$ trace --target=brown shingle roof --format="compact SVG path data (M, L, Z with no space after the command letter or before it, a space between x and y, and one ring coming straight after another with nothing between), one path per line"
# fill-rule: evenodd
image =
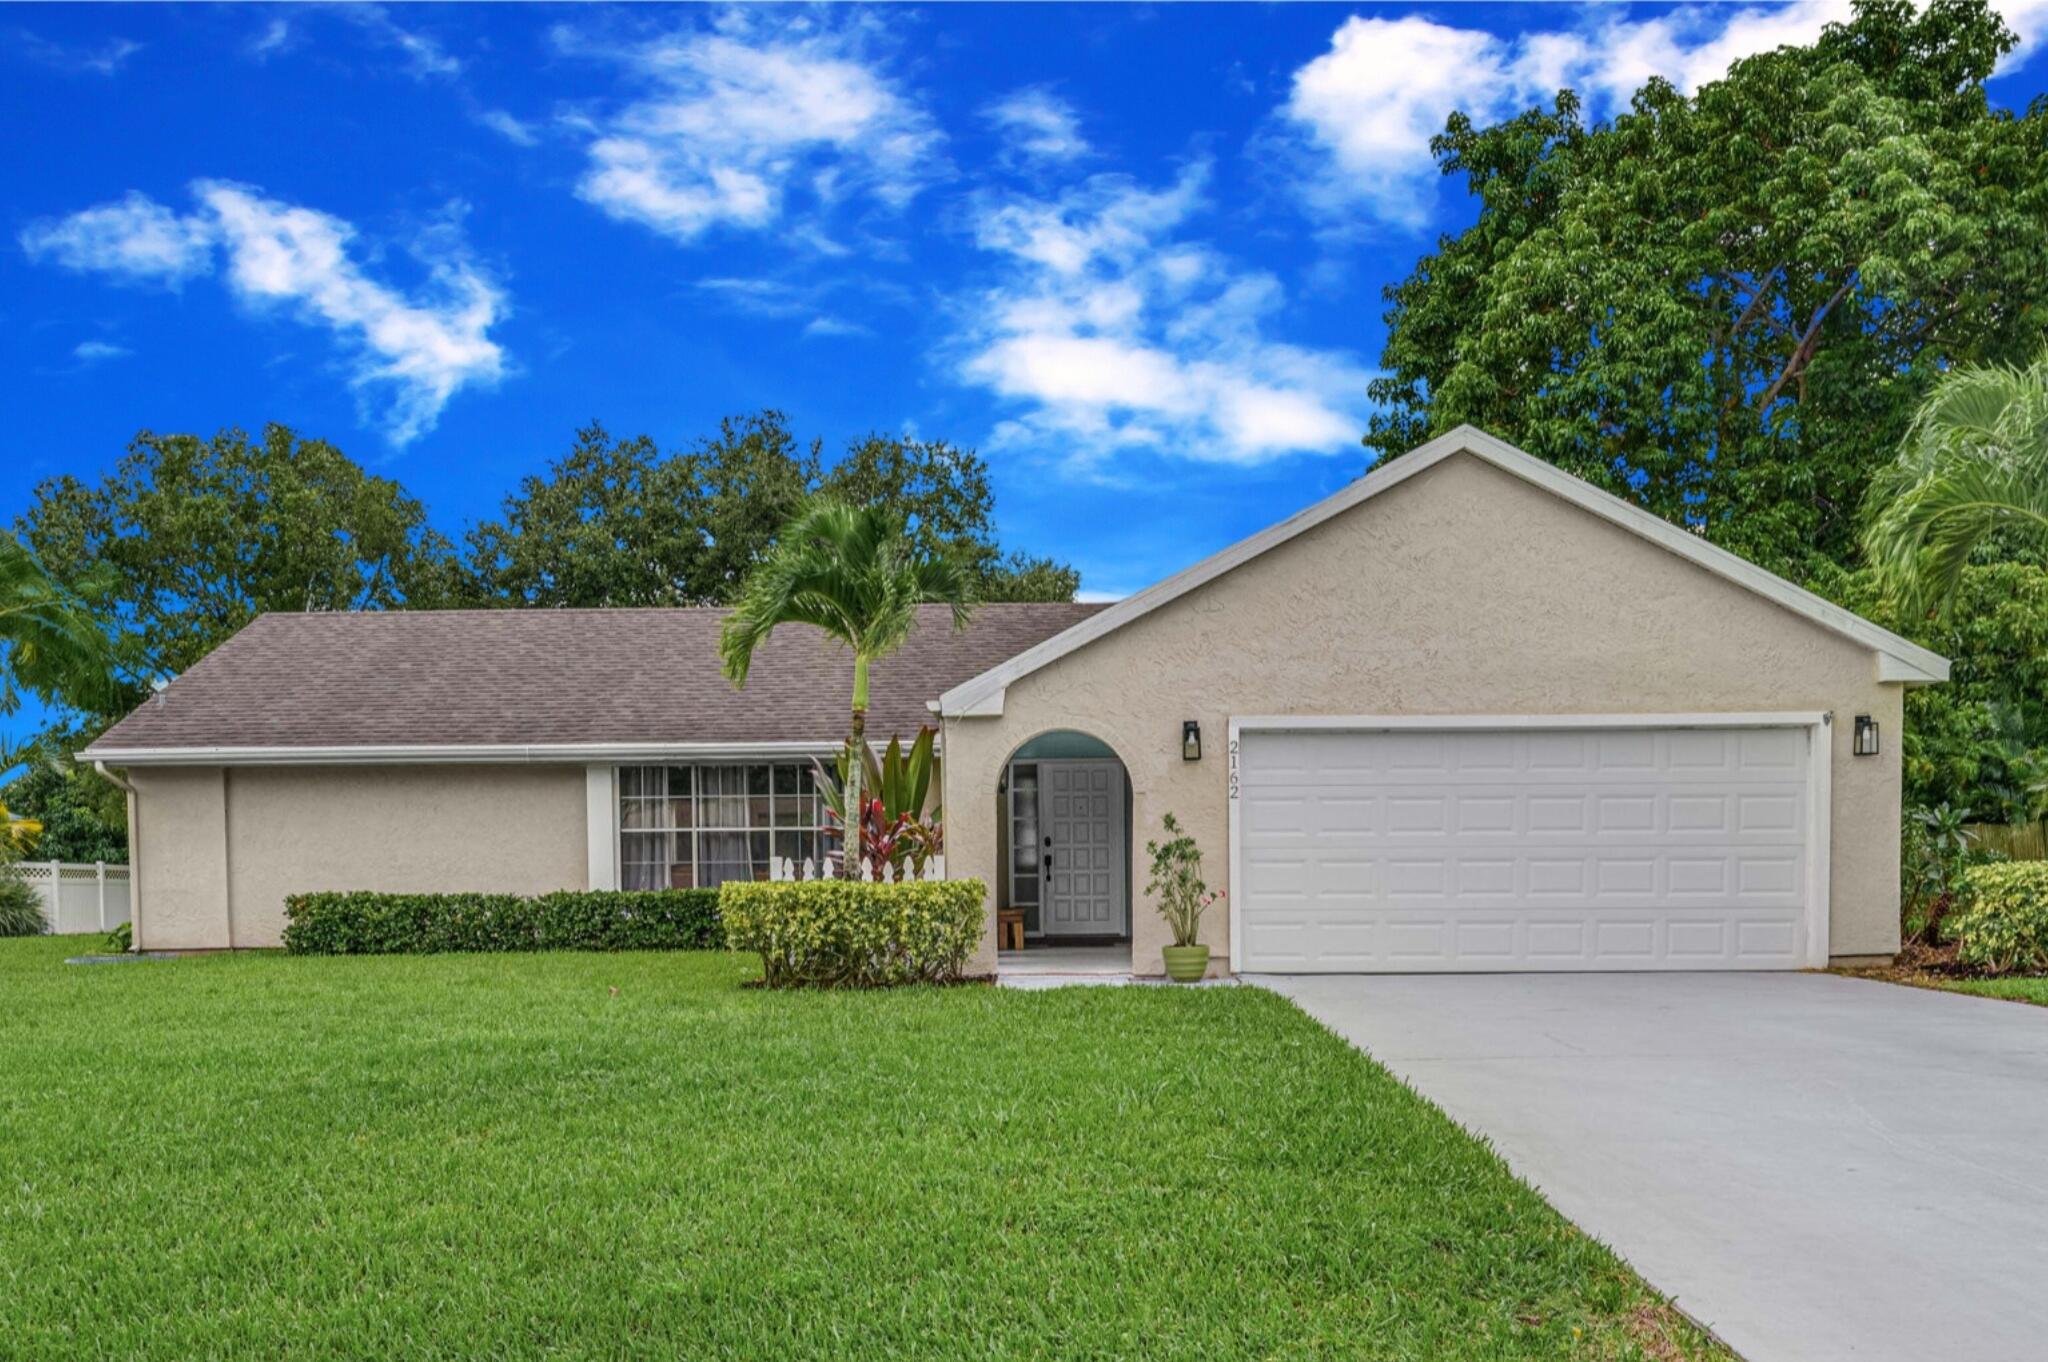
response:
M781 626L757 653L746 690L734 689L720 673L717 644L723 609L604 609L266 614L252 622L98 739L92 750L208 747L325 747L502 744L831 741L844 734L851 697L851 655L807 626ZM952 631L944 607L922 607L918 627L901 651L877 664L871 682L870 734L909 734L932 719L926 701L1089 616L1101 607L1083 604L992 604L980 607L966 632Z

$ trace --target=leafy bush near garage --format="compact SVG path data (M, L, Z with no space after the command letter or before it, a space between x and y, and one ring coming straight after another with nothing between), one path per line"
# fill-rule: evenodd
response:
M428 894L357 892L317 892L290 896L286 902L285 949L296 954L406 954L556 950L604 951L717 949L722 943L716 890L695 889L656 891L562 891L534 897L480 893Z
M958 981L985 928L987 887L979 880L883 882L833 879L795 882L729 882L720 889L720 911L729 948L760 953L770 987L877 987L924 982Z
M1947 933L1956 944L1958 962L1994 974L2048 974L2048 861L2015 861L1971 866L1961 873L1962 910L1948 918Z
M0 937L38 936L48 930L48 924L42 912L40 898L35 888L7 865L0 863Z

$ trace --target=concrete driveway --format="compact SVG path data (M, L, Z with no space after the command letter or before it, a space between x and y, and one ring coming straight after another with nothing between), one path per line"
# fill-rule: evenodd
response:
M1389 1067L1462 1124L1488 1138L1518 1174L1752 1362L1803 1362L2048 1357L2048 1009L1805 973L1404 977L1253 976Z

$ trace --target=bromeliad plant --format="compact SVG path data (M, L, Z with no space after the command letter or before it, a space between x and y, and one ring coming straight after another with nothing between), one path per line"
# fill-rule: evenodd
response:
M1153 861L1147 891L1171 930L1174 948L1197 947L1202 916L1209 908L1226 897L1225 891L1208 889L1202 875L1202 854L1194 838L1182 829L1171 811L1162 818L1168 841L1148 841L1146 851Z
M935 747L936 731L924 726L907 749L894 737L879 758L869 747L843 749L836 760L836 772L817 764L816 779L830 822L844 834L850 822L859 822L859 862L871 867L876 878L921 877L931 858L943 852L943 825L939 794L941 766ZM848 817L849 792L858 789L859 811L857 820ZM862 759L862 779L857 783L849 779L856 750Z

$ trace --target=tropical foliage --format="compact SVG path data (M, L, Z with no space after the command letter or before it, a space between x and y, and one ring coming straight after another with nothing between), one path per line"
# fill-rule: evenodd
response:
M1690 95L1652 79L1609 125L1589 125L1573 95L1488 128L1457 115L1433 144L1444 174L1462 176L1479 202L1476 222L1441 242L1389 296L1388 334L1367 445L1391 456L1462 422L1472 422L1798 581L1820 563L1853 564L1865 491L1875 470L1892 460L1921 397L1944 367L1965 362L2026 362L2041 347L2048 311L2048 111L2014 117L1989 107L1982 84L2014 37L1982 0L1860 0L1849 23L1831 26L1816 43L1752 56Z
M924 726L907 749L894 735L879 758L871 744L843 748L830 771L820 762L816 767L816 782L830 822L839 829L843 846L846 827L858 822L860 839L859 864L886 870L896 878L922 875L932 857L943 854L943 827L941 761L936 751L936 730ZM863 764L861 807L849 818L849 778L856 751Z
M964 628L972 611L972 579L957 561L923 552L906 530L905 516L885 506L854 507L821 498L784 527L773 550L750 576L734 609L722 626L721 651L724 673L735 686L745 686L755 652L777 628L790 624L810 625L849 650L854 668L848 748L864 752L872 664L903 646L916 624L920 604L948 606L954 628ZM863 762L845 765L842 808L862 809Z
M2038 558L2048 551L2048 351L2024 368L1997 365L1961 367L1942 376L1914 417L1896 462L1879 472L1868 495L1872 513L1864 538L1865 549L1890 594L1901 601L1908 615L1948 614L1962 591L1966 570L1987 550L2019 551Z
M1949 921L1947 933L1956 943L1958 962L1991 973L2048 974L2048 862L2033 861L1983 865L1970 868L1962 876L1964 908Z
M7 863L0 863L0 937L38 936L48 930L48 924L42 913L39 894Z
M107 639L85 599L50 572L31 549L11 536L0 535L0 716L16 712L25 692L49 704L88 707L107 704L112 700L112 658ZM82 566L72 580L91 581ZM15 763L0 753L0 770Z
M1202 917L1209 908L1226 896L1223 890L1209 890L1202 876L1202 854L1195 839L1184 831L1170 811L1163 816L1162 825L1167 837L1166 841L1148 840L1146 849L1152 865L1147 890L1172 933L1172 944L1177 947L1197 946Z

